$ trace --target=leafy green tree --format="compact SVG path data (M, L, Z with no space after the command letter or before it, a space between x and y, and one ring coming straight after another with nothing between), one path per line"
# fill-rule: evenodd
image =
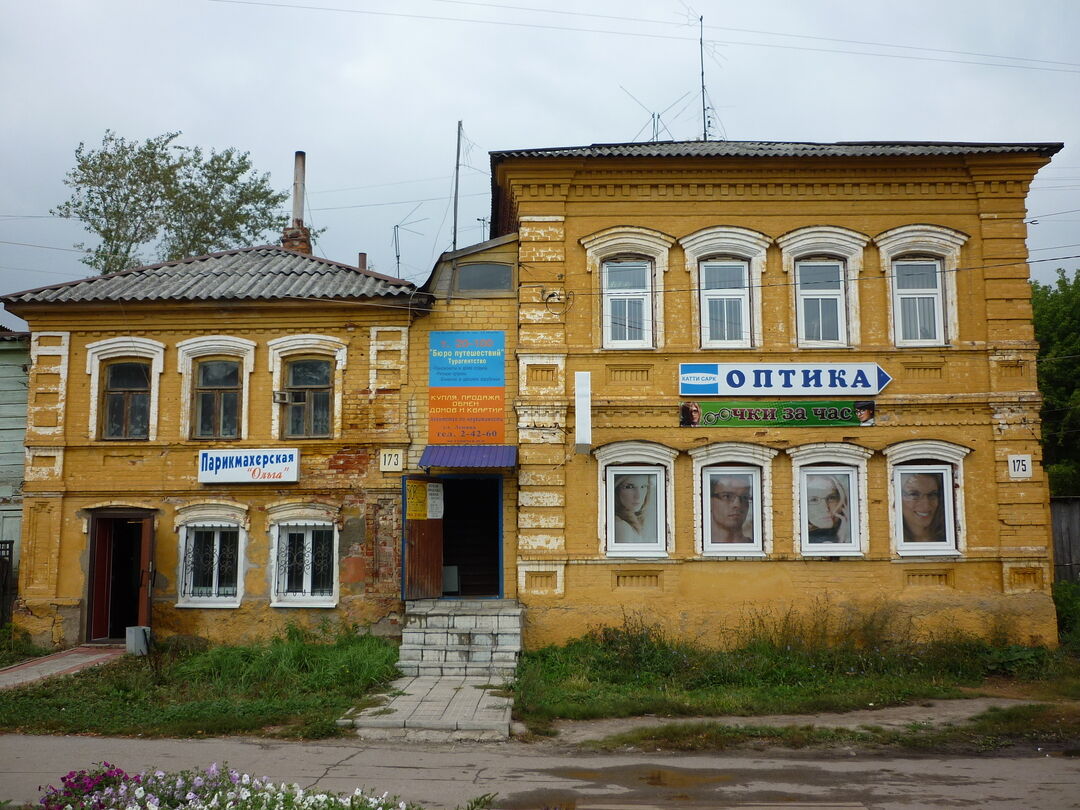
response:
M105 275L146 262L143 250L153 246L157 260L166 261L256 243L266 231L280 228L284 219L277 211L288 195L271 189L268 174L255 173L248 153L233 148L205 153L200 147L182 147L173 143L180 133L173 131L141 142L129 141L107 129L100 147L91 149L81 142L75 152L76 163L63 182L73 189L71 197L51 212L57 215L81 220L86 230L100 237L82 261Z
M1032 299L1036 337L1040 345L1038 372L1039 387L1044 398L1042 413L1043 455L1052 495L1080 495L1080 269L1070 279L1064 269L1058 269L1058 278L1054 284L1032 283Z

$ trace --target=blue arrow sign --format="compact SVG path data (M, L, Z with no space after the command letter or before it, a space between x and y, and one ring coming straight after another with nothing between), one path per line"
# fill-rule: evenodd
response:
M679 392L681 396L763 396L767 395L840 396L874 396L892 382L892 377L876 363L686 363L680 365Z

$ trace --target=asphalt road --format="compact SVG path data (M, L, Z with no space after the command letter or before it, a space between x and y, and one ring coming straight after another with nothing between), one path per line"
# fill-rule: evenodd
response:
M613 810L617 808L821 807L888 808L1080 808L1080 758L1035 749L1006 757L884 757L854 751L660 755L593 755L548 743L374 744L343 740L309 743L233 738L198 740L151 740L118 738L0 735L0 798L29 803L39 797L39 786L57 782L62 773L105 760L132 772L151 767L173 770L225 762L242 771L330 791L346 792L360 786L419 802L430 808L452 808L482 793L498 793L496 807L511 810Z

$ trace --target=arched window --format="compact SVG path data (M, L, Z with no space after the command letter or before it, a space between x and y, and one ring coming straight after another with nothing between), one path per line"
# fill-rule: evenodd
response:
M956 276L961 248L968 239L966 234L944 227L923 224L897 227L879 235L874 240L880 250L882 270L889 280L891 304L890 316L896 346L940 346L956 340L957 334Z
M600 504L598 533L601 539L601 551L609 556L632 556L651 557L666 556L671 550L672 537L669 521L673 511L672 485L674 464L678 451L655 443L627 441L608 444L593 451L598 463Z
M668 268L668 253L675 239L657 231L638 227L623 226L608 229L581 239L581 244L586 248L586 265L588 272L596 273L601 302L599 327L604 348L621 349L648 349L661 347L663 343L663 280Z
M164 344L151 339L136 337L118 337L87 344L87 372L90 376L91 402L89 435L108 440L156 440L159 391L159 378L163 367Z
M761 345L761 284L769 238L752 230L730 226L720 226L701 230L680 239L694 288L698 290L698 318L701 346L705 348L748 348Z
M778 450L742 442L724 442L690 450L694 472L695 529L698 553L708 556L730 556L763 557L772 550L772 461Z
M243 592L244 556L247 537L247 506L238 503L219 501L201 501L183 506L177 510L175 527L179 535L178 607L203 607L226 608L238 606L242 602Z
M272 433L283 438L319 438L336 436L341 427L342 385L347 356L346 342L330 336L307 334L278 338L268 342L269 366L273 375L274 407L272 414Z
M867 502L867 462L872 453L869 449L850 443L815 443L786 450L792 460L795 510L794 533L802 556L857 556L866 553L868 537Z
M890 488L890 513L894 549L899 556L928 556L955 555L960 553L964 536L963 459L971 450L960 445L938 440L912 440L891 445L884 450L888 465Z
M776 239L782 251L783 269L791 276L797 327L797 342L800 347L829 347L854 345L858 343L860 330L858 280L862 267L864 248L870 238L853 230L829 226L813 226L790 232Z

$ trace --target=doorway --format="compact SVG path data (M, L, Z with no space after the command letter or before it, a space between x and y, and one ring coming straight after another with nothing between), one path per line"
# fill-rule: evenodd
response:
M443 477L444 495L443 536L444 596L475 597L501 597L502 588L502 500L501 496L502 480L500 476L472 476L468 477Z
M148 626L150 622L150 594L152 583L152 538L153 516L143 513L120 515L95 515L92 519L88 596L87 641L109 641L125 639L127 626Z

